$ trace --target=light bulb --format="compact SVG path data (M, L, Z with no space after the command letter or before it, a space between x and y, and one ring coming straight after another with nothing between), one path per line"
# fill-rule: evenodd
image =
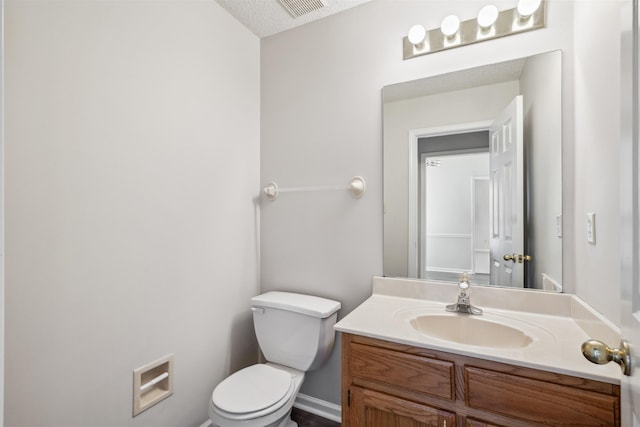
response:
M499 13L497 7L493 5L487 5L480 10L478 14L477 21L479 26L483 29L487 29L494 25L498 17Z
M525 19L531 16L537 11L541 4L541 0L519 0L517 7L518 13L521 19Z
M426 36L426 32L425 28L421 25L415 25L410 28L407 36L410 43L414 45L420 45L424 41Z
M444 35L449 38L454 36L458 32L460 25L460 21L458 17L454 15L450 15L445 17L441 25L441 30Z

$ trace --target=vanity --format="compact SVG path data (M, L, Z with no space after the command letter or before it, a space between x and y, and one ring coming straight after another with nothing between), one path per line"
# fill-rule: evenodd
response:
M618 366L590 364L583 356L579 346L590 337L617 342L619 333L614 326L573 295L484 287L473 287L471 297L473 304L485 310L482 315L447 313L445 306L456 300L457 288L455 284L375 277L372 296L338 323L335 328L342 333L342 425L346 427L367 426L406 426L471 427L492 426L513 427L536 426L620 426L620 370Z
M346 427L416 427L620 426L621 369L613 364L595 365L582 356L582 344L591 339L612 343L621 342L617 327L563 287L563 243L562 52L555 51L383 87L384 277L373 278L373 295L334 326L342 335L342 425ZM461 273L472 274L470 302L455 283ZM593 341L589 357L603 364L601 343Z

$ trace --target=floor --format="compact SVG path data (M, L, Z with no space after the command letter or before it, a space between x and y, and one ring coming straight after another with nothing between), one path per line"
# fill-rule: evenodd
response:
M299 427L340 427L341 424L321 417L301 410L294 407L291 414L291 419L297 422Z

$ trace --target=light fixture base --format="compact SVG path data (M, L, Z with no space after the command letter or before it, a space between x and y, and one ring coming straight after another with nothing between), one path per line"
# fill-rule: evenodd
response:
M439 28L427 31L424 42L417 45L411 43L407 37L403 37L403 59L405 60L445 50L502 37L542 28L546 26L546 0L541 0L540 5L530 17L523 19L516 8L506 10L499 12L495 23L489 28L482 27L475 18L461 22L460 27L456 35L456 43L451 43Z

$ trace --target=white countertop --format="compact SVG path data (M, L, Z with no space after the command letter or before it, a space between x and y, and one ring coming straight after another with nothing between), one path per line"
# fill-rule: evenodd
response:
M590 338L602 340L610 346L617 347L620 339L619 329L574 295L490 287L472 286L471 303L484 310L483 318L516 327L534 338L533 342L524 348L491 348L464 344L433 338L417 331L410 325L410 319L421 313L446 313L445 305L456 302L458 291L456 284L405 279L373 277L373 295L336 324L335 329L339 331L405 344L538 369L620 385L621 369L615 363L596 365L586 360L581 351L581 344Z

